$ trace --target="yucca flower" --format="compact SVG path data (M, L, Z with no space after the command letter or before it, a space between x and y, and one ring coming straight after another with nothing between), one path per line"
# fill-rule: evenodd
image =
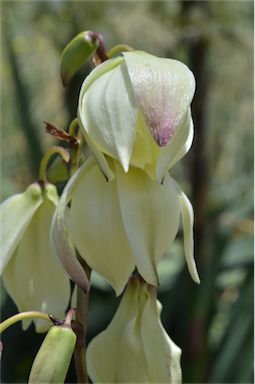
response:
M69 280L67 275L58 261L54 259L50 243L50 225L58 200L58 196L55 186L47 183L43 190L37 182L28 187L24 193L17 194L9 198L0 205L1 231L0 247L1 245L0 270L5 288L17 306L20 312L34 310L52 313L59 318L63 318L65 310L67 306L70 294L69 284ZM46 330L48 326L47 322L36 318L35 322L36 330L39 332ZM26 319L23 323L24 330L28 327L31 321Z
M195 281L199 283L199 279L193 257L193 213L191 205L186 197L180 190L176 183L170 176L166 175L162 184L155 183L142 169L130 167L128 174L124 172L118 161L109 160L109 165L115 177L107 181L94 159L90 157L68 183L61 197L53 222L53 244L63 264L74 280L82 286L82 275L74 251L70 247L70 241L91 268L103 276L112 285L117 295L121 293L134 269L137 268L144 280L154 286L158 286L157 266L161 258L168 249L175 237L179 227L180 217L182 217L184 234L184 245L186 258L191 275ZM69 240L65 243L62 233L69 233ZM66 207L70 201L70 208Z
M156 298L156 289L144 283L137 277L132 277L129 282L117 311L109 326L92 340L87 349L87 363L89 376L96 383L168 383L177 384L181 383L181 371L180 362L181 350L170 338L164 329L160 319L161 305Z
M81 127L89 145L93 148L94 155L99 156L100 152L112 157L120 162L126 173L130 165L143 169L154 179L161 183L163 178L172 165L185 155L191 146L193 135L193 125L190 110L190 104L194 95L195 85L194 76L186 65L176 60L171 59L159 58L141 51L123 52L123 56L108 60L97 66L85 80L82 86L79 99L78 114Z

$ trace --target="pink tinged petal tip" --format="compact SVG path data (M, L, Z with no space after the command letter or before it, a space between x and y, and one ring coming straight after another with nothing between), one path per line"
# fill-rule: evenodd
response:
M194 76L187 66L177 60L160 58L154 56L140 51L129 52L123 53L129 76L138 105L142 112L149 129L156 143L161 147L166 146L170 141L183 120L189 107L194 94L195 86Z
M149 127L151 131L153 137L158 146L162 147L167 145L173 136L175 132L175 127L170 119L166 119L168 120L160 121L154 121L148 122Z

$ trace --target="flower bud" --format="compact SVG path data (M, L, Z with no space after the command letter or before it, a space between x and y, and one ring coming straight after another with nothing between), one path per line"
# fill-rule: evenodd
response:
M63 85L66 86L75 73L79 70L81 66L85 64L95 51L98 46L98 42L93 36L93 32L89 31L83 31L74 37L70 42L65 48L61 56L60 69L61 77Z
M58 201L58 196L55 186L48 183L43 191L38 183L34 183L23 193L12 196L1 204L0 209L0 214L2 223L1 240L0 239L1 248L0 271L3 277L4 284L7 291L17 306L20 312L31 310L31 309L46 312L53 313L59 318L63 317L69 298L69 281L65 272L53 257L49 237L50 225L55 208ZM48 328L48 324L43 320L35 319L36 331L43 331ZM31 321L29 320L23 320L23 327L27 328Z
M161 182L167 170L187 152L191 144L193 133L193 126L190 111L190 105L195 91L195 81L192 72L182 63L176 60L159 58L141 51L124 52L122 57L108 60L94 69L84 82L80 94L78 112L79 118L85 137L89 136L96 146L98 150L120 161L124 170L128 171L130 165L144 169L151 177Z
M48 332L35 358L30 374L28 383L33 384L57 383L59 384L64 383L74 350L76 341L76 335L70 326L64 325L59 326L52 326Z
M89 375L94 382L103 383L169 383L176 384L181 383L181 371L180 362L181 350L169 337L164 329L160 320L161 305L156 299L156 289L142 282L138 277L132 277L129 282L120 304L114 317L109 326L102 332L92 340L87 349L87 363Z

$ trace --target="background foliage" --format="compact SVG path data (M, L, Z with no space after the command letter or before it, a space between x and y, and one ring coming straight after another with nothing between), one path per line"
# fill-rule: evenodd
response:
M1 182L2 199L23 190L37 177L38 165L43 151L54 143L53 139L45 134L42 121L46 120L61 128L66 128L76 113L78 91L82 80L90 67L85 67L73 80L68 89L63 89L59 78L59 59L61 51L73 36L85 29L99 31L104 35L108 49L116 43L123 42L156 55L175 58L186 62L194 72L197 80L197 88L192 108L196 131L194 144L190 153L172 172L194 203L196 223L195 229L196 257L202 283L197 287L190 279L184 262L181 233L159 266L161 283L159 297L163 304L162 320L171 337L183 350L182 362L184 383L252 383L253 369L253 149L253 87L253 3L248 1L115 1L6 1L2 3L1 76L2 143L1 154L2 173ZM4 350L2 364L2 382L25 382L34 356L43 337L34 333L33 327L24 333L18 325L3 334ZM88 334L89 340L108 324L117 306L117 299L105 282L95 276L91 295ZM2 319L16 312L16 307L2 288ZM73 366L69 373L68 382L76 381Z

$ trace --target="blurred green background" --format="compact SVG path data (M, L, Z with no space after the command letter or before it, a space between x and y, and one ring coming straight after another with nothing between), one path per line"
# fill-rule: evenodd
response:
M41 155L55 140L44 133L44 119L65 130L75 116L79 87L89 67L84 67L75 77L67 90L62 88L59 73L59 58L62 50L74 35L87 29L103 33L108 48L121 42L156 55L179 59L189 65L196 77L197 87L192 107L195 126L195 140L190 152L171 172L192 200L195 211L195 246L197 263L202 283L198 286L194 284L188 274L184 259L181 232L159 266L161 286L159 290L159 298L163 304L162 321L170 336L182 349L183 382L188 383L253 383L253 2L244 1L67 1L1 1L2 36L1 41L1 125L2 129L1 164L1 200L23 190L36 178ZM43 337L34 333L33 327L24 333L18 324L3 334L2 383L26 382L33 359ZM111 288L101 280L95 277L90 299L88 340L106 327L113 315L118 303ZM1 314L3 320L18 310L2 288ZM67 381L75 382L75 373L72 365Z

